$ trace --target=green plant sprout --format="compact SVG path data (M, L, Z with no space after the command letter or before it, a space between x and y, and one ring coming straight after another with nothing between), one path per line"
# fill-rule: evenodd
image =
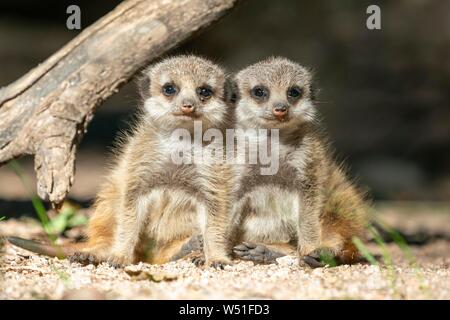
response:
M62 207L58 214L53 218L50 221L51 228L54 234L61 234L67 229L87 224L87 219L84 215L78 214L76 208L72 205L66 202L65 202Z
M86 224L87 222L87 218L81 214L77 214L76 208L66 202L63 205L63 206L59 212L54 218L50 219L43 203L31 190L30 183L22 168L17 161L14 160L9 163L10 167L18 176L27 190L32 201L33 206L42 226L52 242L56 241L57 236L63 233L66 229Z
M55 218L50 219L43 203L33 192L30 186L31 185L27 177L19 163L14 160L8 163L9 167L13 170L20 179L27 191L32 201L33 207L50 242L55 248L59 248L59 246L56 242L57 236L69 227L85 224L87 219L83 216L76 214L76 211L74 207L70 205L64 204L60 213ZM53 270L63 282L66 287L71 287L71 280L69 275L65 272L59 269L52 264L51 266ZM64 258L63 254L57 258Z
M56 236L52 232L50 224L50 220L47 214L47 212L41 200L35 195L34 195L30 186L31 185L21 166L16 160L13 160L8 163L9 167L13 170L20 179L23 185L26 189L31 199L33 206L38 217L45 231L49 237L52 243L56 240Z

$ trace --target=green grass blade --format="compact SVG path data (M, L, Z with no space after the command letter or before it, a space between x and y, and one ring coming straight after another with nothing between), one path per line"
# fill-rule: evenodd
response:
M35 211L51 243L58 249L58 245L54 242L56 242L57 236L55 233L55 229L52 223L47 214L47 211L43 203L38 196L34 195L29 182L22 168L18 162L13 160L8 163L9 167L13 170L20 179L22 183L27 190L32 202ZM52 269L58 276L63 282L66 287L71 287L71 279L70 275L56 267L51 265ZM3 216L0 221L4 219Z
M330 267L335 267L338 265L335 259L331 253L321 253L320 256L320 261L326 265L327 265Z
M22 183L26 189L30 197L35 211L45 231L48 235L52 243L56 238L53 231L51 226L49 216L48 218L47 212L43 203L37 196L33 195L33 192L30 186L31 185L26 176L21 166L16 160L13 160L8 163L9 167L13 170L20 179Z
M378 265L378 263L375 258L369 251L368 249L358 237L352 237L352 241L355 246L356 246L358 250L363 256L371 265Z
M32 196L31 200L36 213L37 214L39 219L44 226L44 228L49 228L49 223L50 221L45 208L41 200L36 196Z
M417 260L406 240L397 230L391 227L378 216L375 220L378 225L385 231L387 232L389 236L395 243L399 247L409 264L412 268L420 284L419 288L423 291L426 296L430 296L429 287L425 284L423 275L421 269L417 264Z
M377 222L381 228L387 232L389 236L396 244L399 247L403 254L410 264L410 265L414 265L416 263L416 259L410 247L407 242L404 238L398 231L391 227L386 223L382 221L378 217Z
M389 267L393 267L393 260L391 255L390 254L386 244L382 238L381 237L378 231L372 226L369 226L369 231L372 235L373 236L376 243L379 247L383 258L383 262Z

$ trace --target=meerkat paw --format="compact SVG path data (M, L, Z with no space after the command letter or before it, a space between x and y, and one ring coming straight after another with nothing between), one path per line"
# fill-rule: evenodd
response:
M93 254L85 252L76 252L68 257L68 258L71 263L79 263L83 265L88 265L90 264L97 265L101 262L99 258Z
M118 255L111 255L113 256L109 256L106 260L107 264L112 267L117 269L122 268L127 265L132 264L132 259L126 256Z
M195 252L190 254L189 253L189 257L192 263L196 265L197 267L201 267L205 265L206 261L205 257L203 252Z
M299 262L300 266L308 266L312 268L326 267L324 266L329 265L335 266L337 264L336 256L332 249L326 248L319 248L314 250L308 254L299 257Z
M202 254L192 257L191 261L198 267L202 267L206 266L215 268L216 269L221 269L223 270L226 265L230 265L232 264L231 260L227 259L217 259L211 260L207 262L205 256Z
M233 263L228 258L222 259L212 259L208 261L206 259L203 253L199 254L197 254L193 256L191 261L198 267L202 267L206 266L215 268L216 269L221 269L223 270L226 265L230 265Z
M212 268L224 270L225 266L230 265L232 264L231 260L227 258L222 258L218 259L210 259L210 260L205 262L205 265Z
M275 263L277 258L284 256L284 254L274 250L270 249L264 245L247 242L244 242L239 245L235 246L233 249L234 254L240 259L245 260L252 261L256 263L267 264Z

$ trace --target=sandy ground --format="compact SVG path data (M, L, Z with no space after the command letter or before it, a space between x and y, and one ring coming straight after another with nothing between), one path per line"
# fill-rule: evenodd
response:
M310 269L297 266L295 258L289 256L278 259L278 263L269 265L255 265L251 262L237 262L221 271L210 268L200 269L189 261L183 260L159 266L144 264L129 266L124 269L114 269L105 264L84 266L66 261L39 256L6 244L3 248L3 263L1 267L1 279L0 299L72 299L76 298L91 299L450 299L450 215L427 210L426 215L398 206L389 205L382 208L387 220L412 234L419 233L427 235L420 245L410 245L417 262L417 267L411 266L396 244L388 244L388 249L394 260L394 266L391 270L385 266L358 265ZM9 219L0 223L0 235L16 235L35 238L42 235L41 227L34 221ZM380 253L379 248L370 242L369 247L373 253ZM423 207L415 206L416 211L423 211Z

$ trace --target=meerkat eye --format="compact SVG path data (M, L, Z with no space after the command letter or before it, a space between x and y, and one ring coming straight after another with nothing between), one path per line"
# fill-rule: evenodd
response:
M300 98L303 94L303 89L302 89L298 87L292 87L288 89L287 93L288 97L293 98Z
M268 90L266 88L259 86L255 87L251 90L251 92L252 96L258 99L260 99L264 98L268 96Z
M205 99L209 98L213 95L213 91L208 87L201 87L197 88L197 93L201 98L205 98Z
M172 84L165 84L162 88L163 94L167 96L171 96L175 94L177 91L177 87Z

